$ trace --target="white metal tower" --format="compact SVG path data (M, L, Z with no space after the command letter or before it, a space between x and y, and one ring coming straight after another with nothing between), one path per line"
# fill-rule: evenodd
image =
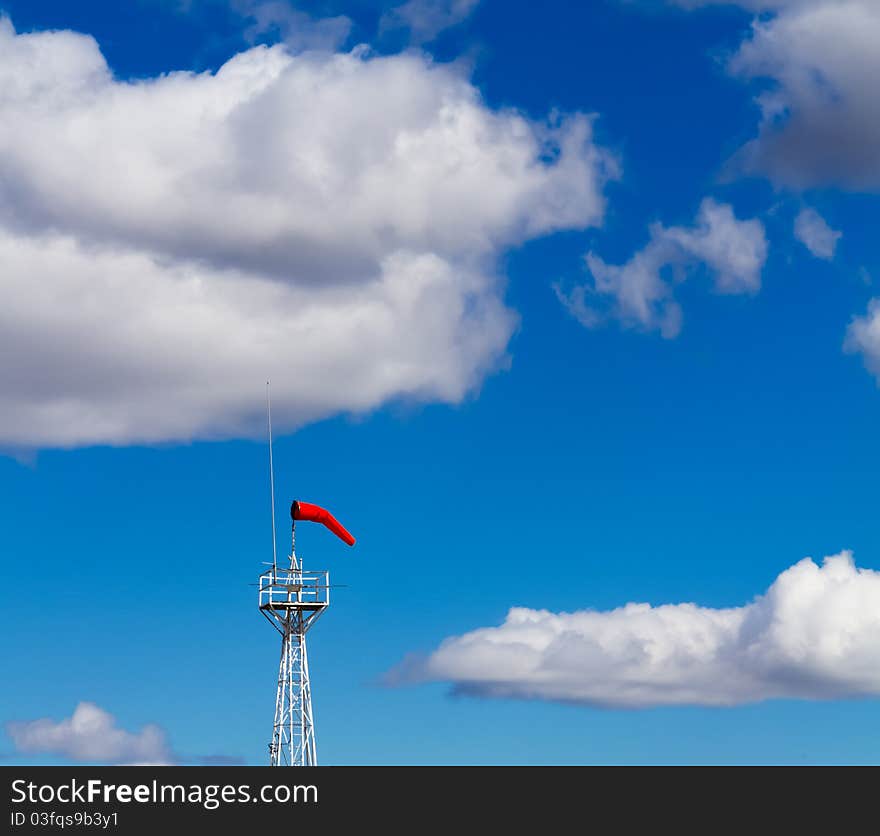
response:
M275 566L260 576L259 593L259 609L282 636L277 685L272 740L269 746L271 766L317 766L316 746L306 641L306 633L329 605L329 575L327 571L305 572L295 553L295 536L291 537L290 567L280 570ZM295 534L295 519L291 529Z

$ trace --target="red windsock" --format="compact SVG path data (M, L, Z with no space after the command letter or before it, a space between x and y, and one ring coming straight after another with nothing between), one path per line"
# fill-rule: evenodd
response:
M355 538L343 527L329 511L314 504L298 501L294 501L291 506L291 519L297 520L311 521L321 523L349 546L354 546Z

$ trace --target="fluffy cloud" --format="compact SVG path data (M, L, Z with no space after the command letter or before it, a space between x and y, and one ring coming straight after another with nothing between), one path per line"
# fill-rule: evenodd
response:
M868 370L880 381L880 298L875 298L870 301L867 312L863 315L854 317L847 330L844 346L846 351L860 354Z
M827 4L830 0L666 0L666 2L683 8L690 9L711 6L736 6L753 12L774 11L790 8L803 8L816 5Z
M477 7L479 0L409 0L384 14L380 23L380 29L404 28L408 29L414 42L425 43L434 39L440 32L464 21Z
M411 660L390 675L391 682L427 680L452 682L456 691L478 696L553 700L612 708L635 708L677 704L727 706L776 698L830 699L880 695L880 572L857 568L849 551L825 559L821 567L807 557L781 574L764 594L745 606L728 609L711 609L689 604L655 606L633 603L608 612L584 611L563 614L515 607L501 626L480 629L445 641L424 660Z
M712 5L738 5L753 12L768 11L776 14L754 21L750 38L744 41L728 66L735 76L771 84L757 98L762 115L758 137L744 148L737 161L745 170L766 175L779 184L798 188L831 185L859 191L880 190L880 99L875 94L876 78L880 77L880 3L870 0L675 0L675 4L688 8Z
M249 22L244 31L246 41L254 42L263 37L274 37L283 41L294 50L319 49L335 49L346 41L352 30L352 20L344 15L315 18L293 7L288 0L231 0L232 8Z
M483 275L465 273L435 255L396 253L383 260L380 276L369 283L308 288L191 263L162 264L144 253L85 246L70 237L19 238L0 231L0 262L5 267L0 309L0 346L3 413L2 428L6 440L41 446L164 441L192 436L219 438L251 434L260 423L261 372L273 379L273 410L294 426L335 412L369 410L402 393L425 400L458 401L499 359L514 322ZM34 287L34 276L52 279L48 288Z
M795 4L771 20L755 23L751 39L744 43L730 65L733 72L748 78L772 78L774 86L759 97L763 118L759 138L744 150L744 162L750 169L760 171L787 185L802 187L831 184L858 190L880 189L880 102L874 92L874 81L880 74L880 51L875 47L880 39L880 6L872 0L836 0L832 2Z
M810 208L804 208L796 218L794 228L795 237L804 244L813 256L827 260L833 260L838 240L843 236L841 232L833 230L819 213Z
M615 174L615 160L593 143L591 118L578 114L539 124L511 111L490 111L460 69L413 53L382 57L366 53L292 52L283 46L257 47L237 55L215 73L178 72L132 83L115 79L93 39L68 31L17 35L8 20L1 20L0 33L0 444L27 447L217 438L261 433L259 387L271 376L278 423L285 430L334 413L365 411L395 398L457 402L504 362L516 316L503 305L503 282L494 269L500 252L532 236L598 224L604 212L603 182Z
M557 285L557 295L569 311L584 325L595 328L608 314L620 320L625 326L658 329L664 337L676 337L681 327L682 312L674 297L674 285L685 278L687 271L702 265L711 273L716 291L727 294L755 293L760 287L762 269L768 252L764 226L759 220L739 221L730 206L707 198L701 205L695 226L688 228L652 225L648 244L623 265L610 265L591 252L585 258L592 280L566 291Z
M81 701L76 707L72 716L58 722L47 718L26 722L8 723L6 729L17 750L25 754L49 754L76 761L88 761L109 764L144 764L163 765L173 763L175 759L164 733L157 725L146 725L138 733L131 733L117 727L115 718L95 704Z

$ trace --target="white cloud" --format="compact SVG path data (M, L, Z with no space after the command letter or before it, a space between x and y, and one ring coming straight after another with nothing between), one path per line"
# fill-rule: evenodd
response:
M733 75L770 85L757 98L762 116L758 137L741 151L737 161L746 171L763 174L782 185L798 188L832 185L858 191L880 190L880 98L875 94L876 80L880 75L880 4L875 0L741 0L732 3L719 0L677 0L676 5L692 8L711 5L737 5L754 12L768 11L772 15L754 21L750 37L744 41L728 65Z
M755 293L760 289L761 273L767 254L767 243L763 224L757 220L739 221L730 206L707 199L702 202L694 228L665 227L657 223L650 228L650 242L623 265L610 265L591 252L585 257L592 281L565 291L557 285L557 295L570 312L586 327L596 327L609 314L626 326L660 331L664 337L675 337L680 331L682 315L680 307L674 297L674 285L685 278L688 271L703 264L711 273L716 291L727 294Z
M93 39L70 32L16 33L5 19L0 30L0 445L56 446L260 435L260 386L271 376L278 425L288 430L330 414L367 411L395 398L456 403L506 361L506 346L517 319L503 304L503 281L494 270L500 252L535 235L599 224L604 211L603 184L616 173L616 161L592 142L592 118L579 114L539 124L511 111L491 111L459 68L413 53L381 57L367 53L291 52L283 46L257 47L236 56L215 73L178 72L132 83L115 80Z
M457 691L479 696L553 700L612 708L635 708L677 704L727 706L778 698L831 699L880 695L880 572L857 568L849 551L825 559L821 568L807 557L781 574L766 593L743 607L724 609L703 608L690 603L658 606L633 603L611 611L560 613L514 607L501 626L481 629L447 639L424 660L410 660L390 675L390 682L429 680L452 682Z
M862 316L857 316L853 318L847 330L844 345L845 351L861 354L866 367L880 382L880 298L874 298L869 303L867 312Z
M790 8L802 8L827 3L829 0L665 0L669 3L689 9L711 6L736 6L752 12L774 11Z
M85 761L109 764L141 764L164 765L173 763L175 759L162 729L154 725L144 726L137 734L117 728L115 717L91 702L79 702L72 716L58 722L45 718L32 721L8 723L6 729L18 751L25 754L51 754L75 761Z
M842 235L842 233L831 228L820 214L811 208L803 208L796 218L794 228L795 237L808 249L813 256L826 260L833 260L837 244Z
M274 36L296 51L312 49L335 49L343 44L349 36L353 25L351 19L343 15L315 18L304 12L293 7L288 0L232 0L232 8L250 22L244 30L244 37L249 42L254 42L265 36Z
M439 33L460 23L467 19L479 4L479 0L410 0L391 9L382 16L379 29L405 28L409 30L413 41L417 43L425 43L434 39Z
M308 288L183 262L165 265L142 253L83 246L70 237L19 238L0 232L0 262L5 266L0 308L0 346L3 413L2 426L5 439L40 446L163 441L192 435L213 438L247 435L259 427L261 372L273 379L273 410L294 426L339 411L367 411L402 393L423 400L457 401L499 362L516 318L498 301L492 281L479 274L466 274L435 255L396 253L382 263L380 276L369 283ZM52 278L49 288L34 288L34 275Z

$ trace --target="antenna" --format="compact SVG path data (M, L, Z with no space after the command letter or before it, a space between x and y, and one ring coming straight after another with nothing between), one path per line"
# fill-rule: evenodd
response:
M270 383L268 379L266 392L269 458L271 509L272 528L273 568L273 578L277 570L277 543L276 532L275 509L274 472L271 414Z

